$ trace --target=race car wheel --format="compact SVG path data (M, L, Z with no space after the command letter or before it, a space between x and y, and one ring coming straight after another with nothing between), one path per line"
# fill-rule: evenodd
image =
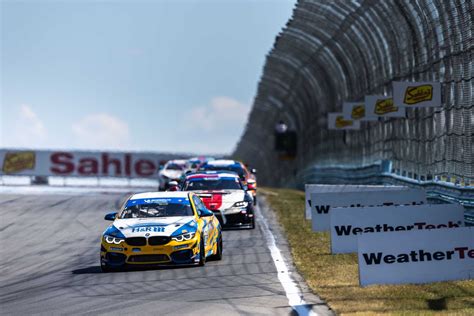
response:
M251 224L251 229L255 229L255 219L253 216Z
M200 253L199 266L204 266L206 262L206 256L205 251L204 242L205 241L201 240L200 249Z
M255 195L254 199L254 203L252 204L257 205L257 198Z
M216 253L211 256L210 259L215 260L217 261L222 259L222 255L223 247L222 237L223 236L219 235L217 243L216 252Z

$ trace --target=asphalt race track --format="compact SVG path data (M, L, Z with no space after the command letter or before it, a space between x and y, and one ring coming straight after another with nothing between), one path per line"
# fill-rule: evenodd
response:
M0 239L1 243L0 302L0 314L24 315L29 314L95 314L208 315L224 315L245 314L254 315L297 314L291 306L278 276L276 267L267 244L262 221L274 232L277 245L287 261L288 250L278 230L273 231L274 219L265 208L261 208L256 230L233 230L224 232L224 257L222 261L208 262L205 267L159 268L102 274L98 264L100 235L110 222L103 220L104 213L116 209L125 193L55 194L33 195L32 194L0 194ZM320 314L329 312L317 297L308 293L303 284L298 282L310 311ZM301 280L297 273L290 273L295 280Z

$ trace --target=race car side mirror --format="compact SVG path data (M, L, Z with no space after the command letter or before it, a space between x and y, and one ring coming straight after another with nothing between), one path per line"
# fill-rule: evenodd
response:
M105 220L114 221L116 217L117 213L118 212L113 212L106 214L104 217Z
M205 217L212 216L213 214L213 212L208 210L200 210L199 212L199 216L201 217Z

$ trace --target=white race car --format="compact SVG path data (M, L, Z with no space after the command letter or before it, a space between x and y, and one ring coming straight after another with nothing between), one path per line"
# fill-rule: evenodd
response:
M159 184L159 191L163 191L167 190L169 186L169 182L174 181L179 181L184 172L187 168L187 160L169 160L159 172L158 176Z
M187 175L181 188L186 191L191 191L197 194L202 200L208 209L214 212L214 213L223 226L227 227L232 226L255 228L253 201L252 195L246 190L238 174L226 171L204 171Z

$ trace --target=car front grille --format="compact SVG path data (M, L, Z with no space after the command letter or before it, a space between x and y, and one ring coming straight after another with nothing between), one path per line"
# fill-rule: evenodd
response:
M160 245L164 245L170 242L171 238L167 236L155 236L153 237L149 237L148 240L148 244L152 246Z
M144 237L129 237L131 238L126 238L125 241L128 245L133 246L145 246L146 244L146 238Z
M128 261L131 262L141 263L160 262L165 262L169 261L169 257L167 255L161 254L152 254L148 255L133 255L129 257Z

